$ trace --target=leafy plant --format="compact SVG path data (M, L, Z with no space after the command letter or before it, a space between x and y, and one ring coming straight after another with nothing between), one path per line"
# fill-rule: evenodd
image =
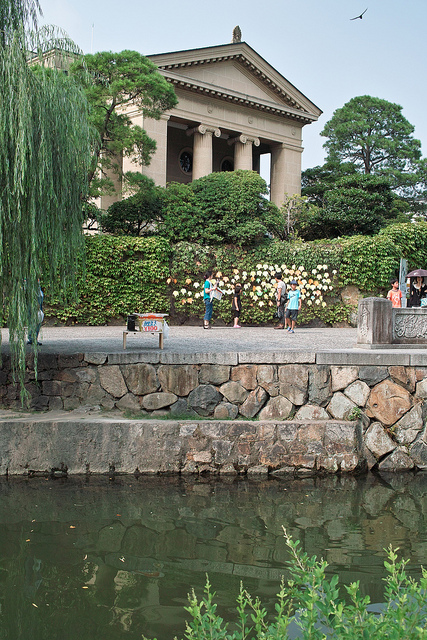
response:
M186 624L185 639L190 640L286 640L292 637L307 640L368 640L372 638L388 638L392 640L421 640L427 638L426 620L427 612L426 602L427 572L424 568L419 583L408 576L405 569L408 561L398 559L397 552L390 547L387 551L387 559L384 563L387 573L385 580L385 602L381 613L375 614L369 611L370 597L362 597L358 582L340 586L337 574L330 578L326 577L327 562L314 556L310 558L301 548L299 541L294 542L284 529L285 538L291 557L288 563L292 580L282 580L275 605L275 614L270 618L258 597L253 597L241 586L237 601L237 620L233 623L224 620L218 613L210 582L207 578L203 596L200 600L193 590L189 595L189 605L184 609L191 615Z

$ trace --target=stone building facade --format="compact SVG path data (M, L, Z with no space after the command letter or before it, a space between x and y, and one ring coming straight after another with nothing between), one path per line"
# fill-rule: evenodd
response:
M242 169L259 171L261 154L270 154L270 196L272 201L279 205L283 202L284 194L300 193L302 141L302 127L318 119L323 112L246 43L238 41L229 44L148 56L158 67L160 72L174 87L179 101L177 106L164 114L158 121L146 118L136 111L128 113L134 123L142 126L157 143L157 149L149 167L141 167L141 171L162 187L172 181L186 183L215 171L225 171ZM135 164L125 158L122 164L124 172L135 169ZM115 198L102 197L101 207L105 210Z

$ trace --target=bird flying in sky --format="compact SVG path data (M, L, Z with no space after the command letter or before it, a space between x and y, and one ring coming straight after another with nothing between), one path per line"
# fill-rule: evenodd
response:
M356 18L349 19L351 20L362 19L363 15L365 14L368 8L366 8L360 15L355 17Z

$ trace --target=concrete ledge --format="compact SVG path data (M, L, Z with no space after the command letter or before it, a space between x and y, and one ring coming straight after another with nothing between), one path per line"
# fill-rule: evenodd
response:
M313 351L278 351L274 352L270 351L260 352L238 352L238 358L239 364L314 364L316 361L316 353Z
M411 354L407 352L381 351L380 353L367 350L365 351L325 351L316 353L316 364L327 365L365 365L388 366L410 366ZM424 357L427 359L427 353Z

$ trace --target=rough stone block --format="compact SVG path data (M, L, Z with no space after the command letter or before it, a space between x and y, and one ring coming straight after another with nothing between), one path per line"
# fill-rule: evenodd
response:
M76 380L82 383L92 383L96 382L97 378L97 369L93 367L89 367L70 370L76 375Z
M59 354L57 357L58 368L60 369L71 368L75 368L83 365L83 354L77 354L67 355Z
M62 386L60 382L55 380L56 381L51 381L47 380L42 382L42 393L43 395L52 396L61 396Z
M259 385L264 387L265 384L269 385L273 382L277 380L277 367L273 365L258 365L257 372L257 380Z
M52 411L62 410L63 408L63 401L61 397L59 396L51 396L49 399L49 410Z
M370 393L370 389L368 385L363 381L357 380L350 385L344 390L344 394L353 402L360 407L364 407L368 399Z
M247 366L242 364L232 368L230 378L231 381L239 382L244 388L248 390L254 390L257 386L257 365L248 364Z
M396 382L404 386L407 390L411 392L415 391L416 379L415 369L412 367L394 366L390 366L389 371L390 377Z
M254 417L262 408L266 402L268 398L268 393L261 387L259 387L254 390L250 392L248 396L239 409L240 414L248 418Z
M354 367L336 366L331 366L331 388L332 392L343 390L358 378L358 368L353 366Z
M412 406L412 398L407 390L389 380L385 380L377 385L373 388L369 397L367 406L377 420L386 425L391 425L398 421Z
M188 397L188 405L200 415L207 416L212 414L215 408L221 401L221 395L215 387L211 385L200 385L190 393Z
M322 366L310 367L309 374L309 403L321 406L325 406L329 401L332 393L331 390L331 381L330 368L329 366L321 365Z
M417 468L422 469L427 469L427 444L422 440L417 440L411 447L409 451L409 455L414 462Z
M176 395L172 393L166 393L159 392L145 395L142 402L143 408L150 411L154 411L162 408L167 407L175 403L178 399Z
M397 441L401 444L409 444L413 442L419 433L424 428L423 406L420 402L415 407L406 413L392 428L393 433Z
M116 404L117 408L121 410L128 410L136 412L140 410L141 408L140 400L136 396L131 393L126 393Z
M380 462L378 466L378 471L399 471L410 470L414 468L414 462L409 456L406 451L406 449L402 447L398 447L389 455Z
M99 374L100 384L103 389L114 397L116 398L120 398L126 394L128 390L126 384L119 366L116 365L112 366L107 365L99 368Z
M239 404L243 403L246 399L248 395L248 391L238 382L231 381L221 385L219 390L222 395L227 398L230 402Z
M159 388L159 381L156 374L156 370L153 365L144 363L137 363L133 364L123 365L119 368L121 368L128 390L136 396L141 396L147 394L156 392Z
M283 397L279 396L270 399L267 404L261 411L259 414L259 419L262 420L275 420L273 419L285 420L291 413L293 409L293 405L290 401Z
M193 458L194 462L199 463L210 463L212 460L212 455L211 451L197 451L193 453Z
M226 402L222 402L215 407L214 414L214 419L235 419L239 411L238 406L231 403Z
M285 422L287 423L277 425L277 436L279 441L283 441L288 444L294 441L297 437L298 432L300 423L294 422Z
M397 446L388 435L380 423L374 421L365 433L365 445L377 459L382 457L394 450Z
M326 423L324 439L325 447L330 456L333 453L341 454L345 453L352 454L360 451L362 444L361 429L360 425L355 422L335 422L331 421Z
M363 381L370 386L374 386L385 379L389 376L388 368L384 366L375 366L370 365L366 366L361 366L359 369L359 379Z
M228 381L230 372L230 366L226 365L220 365L202 364L200 368L199 379L200 384L208 384L219 385L224 383Z
M416 384L416 396L419 398L423 398L423 399L427 398L427 378L425 378Z
M158 377L163 391L171 392L179 396L186 396L198 386L198 373L197 368L193 365L182 365L178 367L173 365L160 365L157 372Z
M328 412L335 418L339 420L343 420L347 419L353 410L357 405L353 402L341 392L336 392L332 397L331 401L327 407Z
M171 418L176 418L177 416L182 417L194 418L198 415L193 409L189 408L187 398L180 398L175 403L170 406L170 412Z
M329 419L329 415L325 409L316 405L305 405L299 409L295 415L295 420L325 420Z
M221 465L225 463L230 457L233 448L233 444L231 442L223 440L212 440L212 448L214 452L215 463Z
M302 405L306 402L308 395L308 367L305 365L288 365L284 366L279 366L278 370L279 382L280 382L279 389L280 394L286 398L295 405Z
M250 467L248 468L247 473L248 476L261 475L267 475L268 473L268 467L263 465L255 465L257 466Z

